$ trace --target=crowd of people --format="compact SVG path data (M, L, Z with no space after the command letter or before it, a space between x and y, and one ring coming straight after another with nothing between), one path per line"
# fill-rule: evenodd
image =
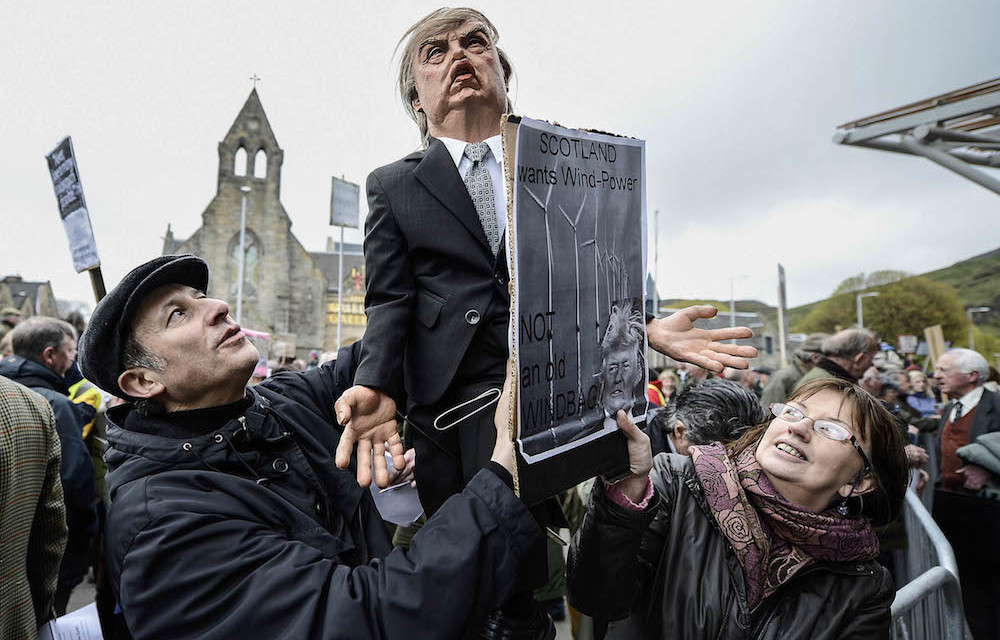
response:
M888 351L864 328L808 337L786 368L773 372L748 367L757 351L734 341L752 336L748 328L702 330L695 323L716 313L711 307L690 307L666 317L645 317L648 346L679 363L676 369L650 372L648 423L640 430L624 410L612 411L627 449L627 473L597 479L536 505L519 499L511 421L511 371L507 343L510 295L504 247L506 195L502 174L501 116L512 109L507 91L513 69L487 16L471 9L440 9L414 24L401 39L399 93L425 148L370 174L365 249L368 324L364 339L325 357L258 371L259 353L230 315L227 302L207 297L209 265L194 255L158 256L134 268L99 302L87 325L4 310L0 339L0 458L4 468L0 536L0 638L34 638L39 625L65 611L70 593L93 570L105 638L464 638L552 640L566 589L578 636L620 638L885 638L896 587L886 539L899 519L907 486L934 491L935 516L957 551L968 622L976 638L996 637L1000 576L994 533L1000 488L1000 402L982 355L956 348L938 357L933 375ZM370 486L387 489L415 482L423 515L415 526L395 532L382 518ZM495 409L471 413L457 429L434 430L435 417L498 390ZM558 531L573 530L565 566Z

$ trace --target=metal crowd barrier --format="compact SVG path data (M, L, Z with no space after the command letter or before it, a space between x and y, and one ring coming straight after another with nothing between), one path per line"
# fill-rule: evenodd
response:
M897 592L891 608L893 624L893 639L898 640L962 640L965 636L965 625L963 605L956 560L951 546L918 496L911 489L906 492L904 516L908 545L901 564L897 565L898 577L907 581ZM931 492L934 487L928 486L924 492Z

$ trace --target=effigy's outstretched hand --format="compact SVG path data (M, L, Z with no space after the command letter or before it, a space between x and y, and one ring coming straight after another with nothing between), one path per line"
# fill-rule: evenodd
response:
M722 372L724 368L746 369L750 366L747 358L757 357L757 350L752 346L724 343L723 340L751 338L754 333L747 327L739 327L710 330L693 326L696 320L715 317L719 310L711 306L703 305L684 308L664 318L657 318L647 323L647 336L650 347L678 361L687 362L717 373Z
M384 391L359 385L355 385L344 392L334 405L335 415L343 430L336 451L336 465L343 470L349 466L353 447L357 442L357 481L363 488L371 485L373 462L375 473L375 482L381 489L389 485L389 474L386 463L385 452L387 445L397 471L406 467L403 445L396 426L396 406L394 400Z

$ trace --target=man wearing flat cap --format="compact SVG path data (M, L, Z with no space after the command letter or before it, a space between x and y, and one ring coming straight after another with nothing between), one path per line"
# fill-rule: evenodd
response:
M512 492L510 440L498 437L492 461L415 534L409 551L393 550L369 492L357 485L355 464L341 471L332 460L341 430L333 416L333 402L350 384L356 351L346 346L336 360L304 372L283 372L254 387L246 386L259 355L229 314L226 302L207 298L208 265L194 256L161 256L135 269L99 304L80 343L82 373L101 388L131 401L108 411L108 468L112 504L107 517L105 547L111 587L134 638L462 638L470 625L506 598L525 547L540 534L537 523ZM498 419L506 433L506 415Z

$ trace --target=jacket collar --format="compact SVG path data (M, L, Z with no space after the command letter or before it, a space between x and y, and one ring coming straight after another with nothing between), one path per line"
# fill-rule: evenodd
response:
M466 186L461 179L454 162L445 145L439 139L431 138L430 143L413 173L417 180L447 209L463 224L488 254L492 254L480 220Z
M108 477L109 488L113 497L118 488L131 481L166 471L219 471L245 477L244 469L233 464L230 441L237 439L248 443L251 448L268 446L294 434L296 425L289 425L279 417L280 407L271 408L271 401L252 387L247 387L246 409L218 428L201 432L196 428L190 430L189 437L172 437L156 432L156 419L138 416L130 403L107 410L109 447L104 457L109 469ZM347 523L358 509L365 491L355 481L355 465L353 461L348 470L336 470L328 476L330 484L325 492L331 506ZM301 436L303 440L316 437L305 429Z
M251 388L247 388L247 408L231 419L212 429L202 429L197 425L192 425L181 432L171 428L171 424L160 416L140 416L131 403L109 409L106 414L108 422L107 436L109 445L105 457L109 471L109 487L112 492L127 482L164 471L185 470L210 470L214 467L226 469L229 445L226 439L231 439L237 432L244 431L247 439L275 440L283 436L282 430L275 420L267 420L268 401Z
M53 390L62 395L68 395L69 391L64 378L54 371L43 365L18 355L12 355L0 361L0 374L26 386L33 387L40 387Z
M856 383L857 379L852 376L848 371L834 361L824 357L815 365L826 371L832 375L843 380Z

